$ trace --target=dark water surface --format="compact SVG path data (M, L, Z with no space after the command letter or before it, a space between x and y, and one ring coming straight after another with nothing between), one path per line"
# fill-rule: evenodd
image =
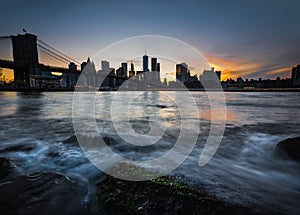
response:
M200 120L200 132L196 146L191 154L185 162L171 173L189 178L191 185L207 190L222 199L233 202L237 202L255 207L271 208L279 213L282 212L296 214L300 212L300 163L295 161L280 157L275 152L276 144L280 141L290 137L300 136L300 94L296 92L231 92L225 93L227 106L227 122L223 139L217 152L207 165L199 168L198 164L199 156L206 141L210 127L210 113L209 104L205 92L193 92L192 94L200 110L191 110L190 116L181 116L171 98L181 96L180 92L145 92L142 98L137 98L130 108L132 113L129 118L132 127L139 133L145 133L149 131L148 115L153 113L165 119L166 133L157 145L148 150L140 151L126 149L126 143L116 134L111 121L111 102L115 99L124 100L135 93L125 92L116 95L116 92L100 92L96 104L96 121L99 126L101 135L114 141L114 152L118 153L125 157L142 160L158 157L170 149L176 141L180 127L180 120ZM73 92L54 93L48 92L42 93L0 92L0 157L7 157L11 159L18 173L38 171L51 171L58 172L75 177L90 186L96 182L103 175L84 155L81 149L75 143L63 143L68 139L75 136L72 121L72 106ZM124 116L113 116L122 122ZM92 101L88 100L82 101L82 105ZM114 163L107 163L108 167Z

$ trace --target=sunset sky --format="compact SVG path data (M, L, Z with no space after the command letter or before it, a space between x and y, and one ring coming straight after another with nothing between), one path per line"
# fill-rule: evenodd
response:
M290 77L291 67L300 64L300 1L296 0L279 1L275 0L258 0L246 1L242 0L204 1L167 1L157 0L145 1L141 0L117 1L110 0L106 1L39 1L31 0L23 1L12 0L1 2L0 25L0 36L22 33L24 27L28 32L38 35L40 39L44 41L79 61L84 61L89 56L93 56L102 49L114 42L122 39L139 35L160 35L169 36L184 41L199 50L216 69L222 70L223 79L240 77L247 78L262 78Z

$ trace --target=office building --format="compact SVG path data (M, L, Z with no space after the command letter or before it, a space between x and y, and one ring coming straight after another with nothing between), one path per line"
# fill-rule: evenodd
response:
M135 76L134 65L132 62L131 65L129 73L129 78L134 77Z
M291 77L293 86L294 85L300 85L300 64L298 65L297 66L292 68L292 75Z
M176 81L179 81L183 83L186 81L188 81L188 65L186 63L182 63L180 64L176 64Z
M122 71L122 75L120 76L124 77L127 77L127 69L128 71L127 67L127 63L126 62L122 62L124 63L121 63Z
M151 58L151 71L157 71L157 58Z
M101 69L104 71L108 71L109 69L109 62L104 60L102 61L101 62Z
M143 71L145 72L149 71L148 64L148 56L145 54L143 57Z

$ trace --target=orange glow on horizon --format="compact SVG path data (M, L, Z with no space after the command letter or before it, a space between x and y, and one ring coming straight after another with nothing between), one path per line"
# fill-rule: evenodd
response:
M252 73L258 72L264 68L264 65L260 63L254 63L244 60L231 61L221 58L216 57L211 55L207 55L204 57L206 57L212 67L215 67L215 70L219 70L222 71L221 78L222 82L230 78L235 79L239 77L244 77L251 74ZM264 75L273 75L278 74L281 78L284 77L290 77L291 67L284 67L282 68L274 69L270 69L270 71L264 72L263 76Z
M0 80L3 81L5 77L5 81L8 82L13 81L14 79L14 71L11 69L4 68L0 68Z
M281 76L279 77L290 77L291 67L285 67L283 68L278 69L271 71L267 72L266 74L270 75L277 74Z

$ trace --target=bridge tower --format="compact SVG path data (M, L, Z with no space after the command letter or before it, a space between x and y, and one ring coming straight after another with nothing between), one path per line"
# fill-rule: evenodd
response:
M35 75L39 74L39 64L37 46L37 36L32 34L26 33L25 35L21 35L19 34L16 36L11 36L13 49L13 57L15 66L14 73L14 79L24 81L28 84L29 84L29 75Z

